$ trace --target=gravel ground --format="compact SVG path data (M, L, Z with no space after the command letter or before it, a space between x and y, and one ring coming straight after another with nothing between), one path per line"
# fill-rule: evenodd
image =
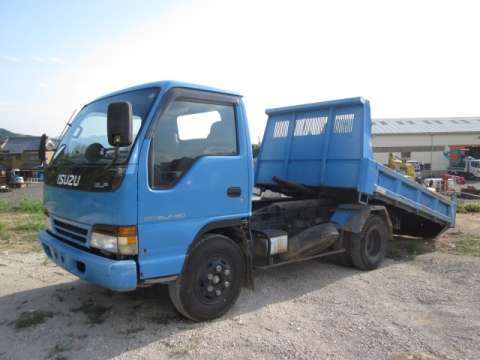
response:
M23 188L16 188L9 192L4 193L0 193L0 200L4 200L12 204L16 204L23 198L27 198L37 200L41 200L43 196L43 183L39 183L35 184L28 184L28 186Z
M165 286L159 286L128 293L114 293L83 283L45 260L43 255L31 253L25 255L2 253L0 257L0 359L119 359L224 358L247 359L474 359L480 358L480 258L434 253L418 256L412 261L387 260L384 266L376 271L364 272L327 263L312 261L256 273L256 291L244 289L238 302L228 314L219 320L197 324L184 320L177 315L170 303Z

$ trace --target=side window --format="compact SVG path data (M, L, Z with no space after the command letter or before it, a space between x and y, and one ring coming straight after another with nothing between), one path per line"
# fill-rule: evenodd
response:
M210 104L190 101L174 101L160 119L153 138L150 162L152 175L150 184L154 187L170 187L186 172L199 157L206 156L229 156L237 154L237 140L235 114L233 105Z

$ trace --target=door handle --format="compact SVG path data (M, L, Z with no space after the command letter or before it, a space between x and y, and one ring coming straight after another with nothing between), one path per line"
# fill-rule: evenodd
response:
M240 197L241 195L241 188L239 187L229 187L227 190L227 196L232 197Z

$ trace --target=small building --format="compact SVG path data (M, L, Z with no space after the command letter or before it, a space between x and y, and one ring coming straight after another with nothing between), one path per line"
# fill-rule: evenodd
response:
M0 144L0 164L4 168L9 170L14 169L19 169L19 175L24 177L26 179L37 179L42 177L42 169L38 153L41 137L37 136L20 136L18 137L10 137ZM53 155L55 148L55 142L48 138L47 141L47 150L46 154L48 162Z
M458 155L458 150L462 151L465 155L480 159L480 117L442 117L438 118L402 118L376 119L372 121L372 142L375 159L383 164L388 164L388 156L390 151L402 159L414 160L424 163L424 176L437 176L446 172L452 160L456 162Z

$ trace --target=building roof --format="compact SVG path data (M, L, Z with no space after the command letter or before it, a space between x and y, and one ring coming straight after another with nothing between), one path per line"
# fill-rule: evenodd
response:
M6 152L12 154L21 154L25 151L38 151L40 144L41 137L33 136L20 136L18 137L11 137L6 139L0 146L0 152ZM52 150L55 148L55 143L51 139L47 139L47 149Z
M457 133L480 132L480 117L440 117L438 118L400 118L378 119L372 119L372 134L376 135L389 134L414 134Z

